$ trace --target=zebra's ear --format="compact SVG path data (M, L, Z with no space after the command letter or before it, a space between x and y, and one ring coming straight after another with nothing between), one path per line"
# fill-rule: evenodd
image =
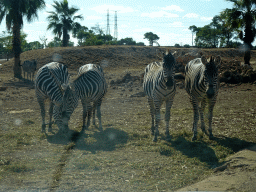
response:
M221 60L220 56L217 56L214 60L214 62L217 67L221 64Z
M207 57L203 56L201 58L202 63L205 65L208 63L206 58Z
M165 55L168 55L170 52L169 48L168 50L167 50Z
M176 51L173 53L172 54L174 57L178 55L177 51Z

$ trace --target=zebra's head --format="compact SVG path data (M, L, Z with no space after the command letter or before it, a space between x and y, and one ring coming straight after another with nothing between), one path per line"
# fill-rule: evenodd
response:
M206 92L207 96L209 99L213 97L215 94L216 90L216 86L218 86L218 67L221 61L221 60L220 56L215 57L215 59L212 55L207 61L206 57L202 56L201 61L202 59L202 63L205 65L204 76L204 80L206 87Z
M173 87L174 83L175 66L175 62L176 63L175 59L172 54L168 49L165 54L164 52L163 55L163 71L165 82L167 89L171 89Z

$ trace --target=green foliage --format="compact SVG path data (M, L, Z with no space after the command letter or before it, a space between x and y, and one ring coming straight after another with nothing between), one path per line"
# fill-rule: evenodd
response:
M190 45L189 44L185 44L184 47L186 48L190 48Z
M3 31L1 35L0 33L0 52L1 52L5 54L9 54L13 52L13 42L12 44L13 38L12 33L7 31ZM27 35L28 34L26 34L22 31L20 36L21 42L21 49L22 51L26 51L27 43L26 39Z
M150 46L153 46L154 41L156 41L160 39L157 35L151 32L148 32L144 34L144 39L147 39L149 42Z
M139 42L135 44L138 46L145 46L144 42Z
M49 42L47 46L50 47L60 47L62 44L62 42L60 38L56 37L54 37L54 39L50 42Z
M73 32L73 36L77 36L76 35L81 26L78 22L75 22L76 19L83 19L82 15L76 15L76 13L80 10L78 9L73 7L69 7L68 0L64 0L61 2L54 1L53 8L54 6L55 11L53 11L47 12L50 14L47 18L49 22L47 29L47 30L52 29L54 34L58 36L58 38L63 38L62 43L63 47L68 46L68 42L70 37L68 33L68 32L72 31Z
M173 46L177 48L182 47L180 45L176 43L176 44Z
M239 38L246 44L251 47L252 47L251 43L253 42L256 34L255 19L256 21L256 2L253 0L227 0L233 3L233 8L231 9L227 9L222 13L227 16L226 17L226 22L230 24L233 30L234 29L239 34Z
M127 37L127 38L122 39L118 41L118 44L121 45L136 45L136 41L132 40L134 39L132 38Z

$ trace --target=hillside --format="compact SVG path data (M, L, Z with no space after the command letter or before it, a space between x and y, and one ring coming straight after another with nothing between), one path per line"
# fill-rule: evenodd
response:
M151 62L160 60L157 56L157 52L166 50L167 49L171 49L172 53L176 51L175 59L176 57L177 65L176 72L184 72L184 66L191 60L198 57L202 54L208 56L215 56L220 55L222 59L222 63L220 71L221 82L231 83L250 82L254 82L256 79L256 72L249 68L243 65L243 53L238 49L208 49L186 48L155 47L137 46L90 46L86 47L69 47L65 48L61 47L35 50L28 51L21 54L21 64L26 60L36 59L38 63L38 68L53 61L58 61L68 66L70 70L76 71L81 66L88 63L100 64L105 70L111 70L112 67L119 68L122 70L129 70L130 67L137 67L143 71L144 67ZM14 60L12 59L4 64L3 68L7 72L11 72ZM255 69L256 51L252 51L252 65Z

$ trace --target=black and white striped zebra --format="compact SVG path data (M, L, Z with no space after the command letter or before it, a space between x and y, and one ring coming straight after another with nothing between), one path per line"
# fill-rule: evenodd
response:
M74 87L75 93L78 98L81 99L82 104L83 108L83 123L82 132L86 129L88 129L90 125L90 120L92 112L93 114L93 122L95 125L95 109L97 109L97 117L99 121L99 130L103 131L102 127L101 116L101 106L102 100L107 90L107 85L102 68L99 66L95 64L86 64L79 68L78 76L74 81L72 86ZM86 116L87 118L87 126L85 126Z
M193 106L194 115L193 130L193 135L192 139L193 141L197 139L197 125L200 115L201 124L201 128L203 132L207 133L205 129L204 118L204 110L207 103L209 108L209 129L208 127L209 135L209 139L213 139L212 129L212 125L213 109L216 102L217 94L218 96L219 85L218 66L222 60L218 55L216 58L212 57L208 60L203 56L200 58L194 59L187 64L185 68L185 88L190 97L190 101Z
M37 68L37 62L36 60L32 60L32 61L27 60L23 62L22 66L24 78L25 80L25 73L27 73L27 80L29 75L31 81L32 79L33 81L34 74Z
M169 50L165 53L162 54L163 62L154 62L148 65L145 69L144 79L143 83L143 87L144 91L148 98L152 120L152 124L151 128L152 134L154 137L153 141L157 141L157 136L158 138L159 133L158 129L161 117L160 116L160 109L163 102L165 101L166 105L165 122L166 120L166 132L165 132L167 140L170 140L169 130L170 110L172 106L174 97L176 92L176 86L174 78L175 70L175 63L176 63L175 59Z
M53 116L58 127L60 131L64 132L68 131L68 122L72 113L77 106L78 100L71 89L69 82L69 77L67 68L65 65L55 62L47 64L40 68L37 73L35 80L35 89L38 102L40 106L42 119L42 132L45 132L46 125L45 120L45 100L50 98L49 117L50 115L49 123L49 127L48 131L51 132L52 130L52 116Z

